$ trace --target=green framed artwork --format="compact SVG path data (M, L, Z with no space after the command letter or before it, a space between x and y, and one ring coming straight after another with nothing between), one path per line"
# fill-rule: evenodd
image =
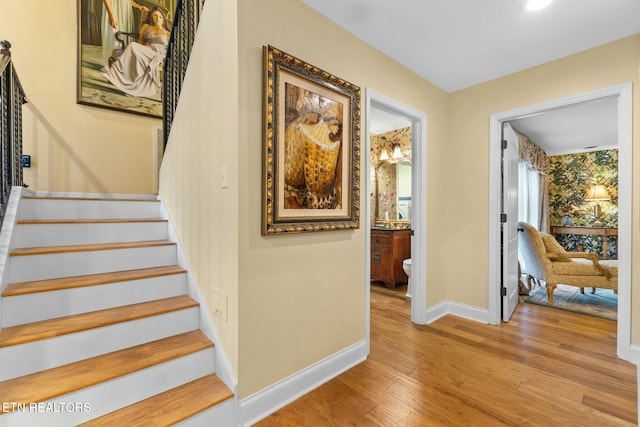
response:
M162 117L161 87L163 62L169 39L171 23L178 0L78 0L78 45L77 78L77 102L81 104L155 117Z

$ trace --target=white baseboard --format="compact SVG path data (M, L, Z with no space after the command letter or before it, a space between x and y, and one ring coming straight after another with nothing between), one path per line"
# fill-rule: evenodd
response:
M449 313L448 308L448 301L444 301L439 303L434 306L430 307L426 310L426 324L429 324L443 317Z
M632 344L628 349L628 361L636 365L640 365L640 345L636 344ZM640 368L638 372L640 376ZM640 381L639 384L639 389L640 387Z
M482 323L489 323L489 315L488 310L479 308L472 306L455 302L448 301L444 301L427 309L427 324L429 324L448 314L453 315Z
M368 355L366 341L361 341L295 374L290 377L271 386L245 399L240 402L240 425L245 426L250 426L291 402L297 399L322 384L342 373L366 359Z
M111 199L124 199L147 200L158 200L158 195L140 194L123 194L101 193L64 192L54 192L34 191L28 190L33 196L44 197L67 198L88 198Z

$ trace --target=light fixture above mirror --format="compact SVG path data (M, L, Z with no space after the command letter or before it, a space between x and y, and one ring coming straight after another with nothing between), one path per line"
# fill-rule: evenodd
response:
M379 157L379 161L385 161L396 162L400 161L403 157L403 153L402 152L399 144L397 143L393 143L392 146L392 156L390 157L388 152L386 149L382 149L381 153Z
M396 159L397 160L402 159L403 155L401 150L399 144L394 144L393 154L392 155L392 159Z

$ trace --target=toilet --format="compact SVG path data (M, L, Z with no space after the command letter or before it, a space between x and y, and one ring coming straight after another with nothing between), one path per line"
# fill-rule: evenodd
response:
M408 278L407 287L407 291L405 297L407 298L411 298L411 293L410 295L411 289L411 259L407 259L403 261L403 269Z

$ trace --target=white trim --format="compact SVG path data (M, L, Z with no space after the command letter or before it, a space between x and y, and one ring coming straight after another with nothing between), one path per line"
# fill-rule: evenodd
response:
M365 100L365 138L364 149L361 155L364 160L364 169L365 173L360 176L366 178L360 181L364 181L365 200L364 207L364 221L365 239L364 243L365 263L364 288L365 296L365 304L364 311L365 315L364 324L365 325L364 338L366 345L366 353L370 355L370 331L371 327L370 304L371 257L370 251L371 245L371 185L370 181L371 161L370 157L371 143L370 123L371 99L371 92L367 89Z
M215 368L216 374L234 394L233 399L237 402L238 391L237 382L230 367L224 347L219 339L216 327L206 308L207 306L206 301L201 292L198 284L193 274L180 240L171 218L161 197L159 197L161 209L160 210L160 217L168 221L168 232L169 240L176 243L178 265L187 270L187 293L200 304L199 316L200 318L200 328L205 335L215 343L214 349L215 359ZM237 403L233 406L237 408Z
M10 259L9 255L15 246L15 229L17 221L17 216L19 204L23 193L28 191L24 187L16 186L12 186L0 232L0 326L2 323L2 300L1 293L7 287L10 282Z
M449 301L443 301L428 308L427 311L427 324L430 324L443 317L450 314L449 309Z
M367 88L366 95L366 114L365 149L366 180L369 180L370 161L369 156L370 145L369 112L372 107L411 121L412 125L412 226L415 235L411 240L411 258L419 261L412 262L411 271L412 294L411 303L411 319L414 324L427 324L426 272L427 212L427 184L426 180L427 156L427 114L377 93ZM366 339L369 340L370 263L370 191L368 181L365 185L366 194L365 213L366 236L365 241L365 253L366 325Z
M289 377L245 399L240 402L240 425L245 426L250 426L305 394L365 360L368 354L368 349L366 341L361 341L333 355L328 358L308 367Z
M500 324L500 252L499 248L500 224L499 218L500 208L499 181L500 175L500 123L527 115L611 96L618 96L618 138L619 160L619 224L618 256L619 260L618 279L618 292L619 298L618 311L617 352L620 359L631 360L631 258L632 212L631 208L632 192L632 83L626 83L601 89L491 115L490 120L489 203L489 253L488 292L489 324Z
M427 312L427 319L429 324L447 315L452 315L481 323L489 323L489 314L487 310L472 306L451 301L443 301L428 309Z
M632 344L629 348L629 357L628 361L636 365L640 365L640 345L638 344ZM640 369L638 369L638 373L640 374Z
M158 195L140 194L125 194L103 193L93 193L71 192L59 192L29 191L33 196L42 197L67 198L78 198L117 199L147 200L158 200Z
M464 318L478 322L489 324L489 314L487 310L472 306L455 302L450 301L448 304L448 314L449 314Z
M633 185L632 178L633 173L632 152L633 139L632 134L633 125L632 112L633 99L631 82L618 87L618 138L619 147L618 208L618 238L617 242L618 260L618 291L617 352L619 357L629 361L631 341L631 286L632 222L632 189Z
M14 231L16 226L18 209L24 189L23 187L13 186L11 190L0 233L0 291L3 291L9 283L10 279L10 269L9 254L15 247L15 233Z

